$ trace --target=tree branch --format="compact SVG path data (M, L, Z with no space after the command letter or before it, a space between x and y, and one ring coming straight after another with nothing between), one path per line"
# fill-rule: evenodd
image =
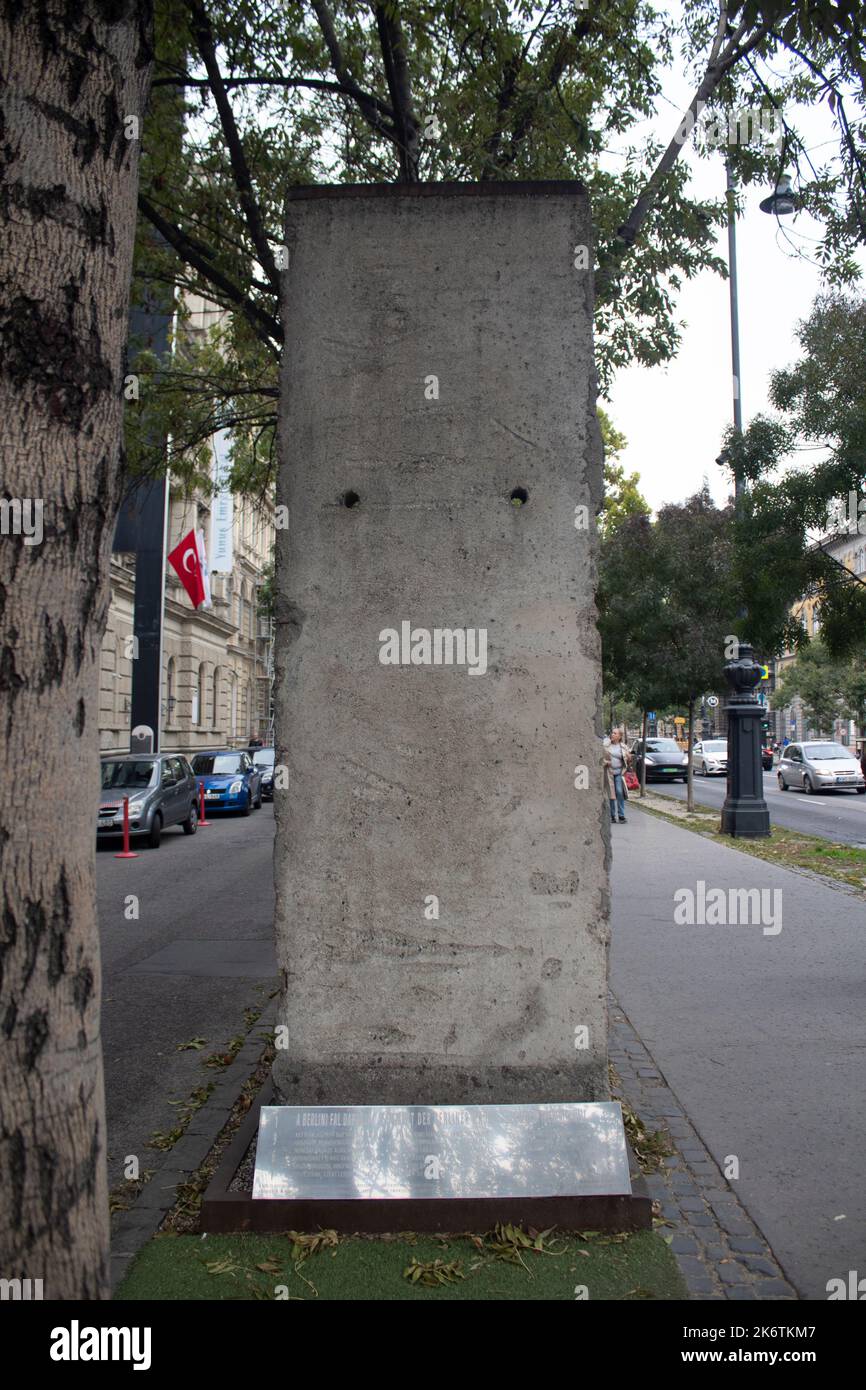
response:
M283 342L283 332L280 322L250 301L247 295L216 268L182 230L165 219L150 202L145 195L140 193L138 203L141 212L167 242L176 250L183 261L191 266L213 286L221 291L225 298L240 308L260 340L272 351Z
M239 198L258 258L275 293L279 294L280 279L275 260L266 235L241 140L217 61L213 32L206 11L194 0L187 0L193 20L193 32L206 69L226 141Z
M355 98L353 93L341 83L322 79L311 79L289 78L274 75L265 76L223 79L223 85L226 90L239 87L270 86L289 88L310 89ZM152 82L151 87L163 86L210 88L210 78L197 79L185 76L174 76L156 79ZM372 100L384 116L391 116L391 108L377 97L371 96Z
M681 134L685 126L691 131L703 106L717 89L727 72L770 35L769 28L761 26L742 44L748 25L743 21L720 51L717 32L706 71L674 135L626 220L618 230L614 242L605 255L596 282L596 293L599 294L608 287L613 276L613 266L634 243L643 224L657 200L658 194L665 177L675 164L688 137ZM720 26L725 15L724 9L720 16Z
M396 0L389 0L388 6L378 3L373 6L391 100L394 112L394 123L398 133L401 180L405 182L417 182L419 157L418 140L418 123L413 114L409 74L403 32Z
M386 110L384 104L360 87L346 65L335 31L332 18L324 0L312 0L312 5L330 57L333 69L343 89L354 98L365 118L372 127L390 141L399 144L399 135L394 125L388 125L380 118L379 109ZM387 109L387 114L391 120L395 120L395 113Z
M531 106L527 106L518 117L509 139L509 153L503 157L502 163L506 167L514 163L518 156L520 142L525 138L532 126L538 113L538 99ZM563 36L552 59L546 80L548 90L558 90L558 84L567 64L569 52L569 43L568 36ZM585 33L590 24L588 20L581 25L576 26L576 35Z

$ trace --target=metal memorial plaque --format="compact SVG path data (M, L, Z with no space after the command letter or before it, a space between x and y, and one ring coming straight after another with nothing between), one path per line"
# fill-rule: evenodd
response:
M261 1107L253 1191L253 1199L448 1199L630 1195L632 1191L621 1109L618 1102L439 1106L265 1106Z

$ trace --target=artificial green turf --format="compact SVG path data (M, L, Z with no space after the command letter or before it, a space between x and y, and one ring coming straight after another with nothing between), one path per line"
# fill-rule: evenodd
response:
M114 1298L121 1300L200 1300L275 1299L277 1286L285 1286L291 1299L360 1300L576 1300L576 1286L585 1286L589 1300L682 1299L687 1297L675 1260L663 1238L653 1232L642 1232L626 1237L548 1238L554 1254L523 1252L526 1268L495 1258L487 1240L481 1252L466 1236L377 1239L343 1238L335 1250L324 1250L295 1265L290 1240L282 1235L157 1236L141 1250ZM402 1274L411 1261L461 1261L462 1281L429 1289L409 1282ZM277 1269L259 1270L257 1264L276 1262Z

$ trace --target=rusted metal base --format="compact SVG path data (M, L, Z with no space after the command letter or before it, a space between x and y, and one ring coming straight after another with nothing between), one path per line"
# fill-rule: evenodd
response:
M257 1132L261 1105L272 1104L273 1086L268 1079L242 1123L202 1198L201 1231L220 1233L334 1230L343 1233L383 1234L402 1231L437 1232L488 1231L499 1221L542 1229L553 1226L560 1230L634 1231L652 1228L652 1203L644 1179L629 1148L632 1195L561 1196L479 1199L434 1199L254 1200L249 1192L230 1191L231 1184Z

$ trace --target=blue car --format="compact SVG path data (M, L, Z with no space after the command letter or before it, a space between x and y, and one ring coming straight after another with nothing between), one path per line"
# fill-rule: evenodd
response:
M211 751L197 753L192 760L193 772L199 784L203 784L206 813L217 811L235 811L248 816L251 810L262 808L262 774L247 753L234 750Z

